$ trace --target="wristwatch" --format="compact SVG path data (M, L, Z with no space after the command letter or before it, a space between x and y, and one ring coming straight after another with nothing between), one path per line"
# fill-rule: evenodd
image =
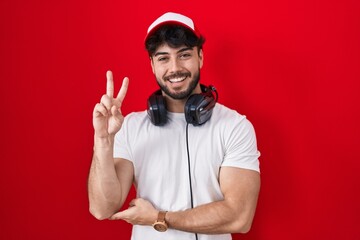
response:
M153 225L154 229L160 232L165 232L168 228L168 226L165 220L165 216L167 212L168 211L159 211L157 220L155 222Z

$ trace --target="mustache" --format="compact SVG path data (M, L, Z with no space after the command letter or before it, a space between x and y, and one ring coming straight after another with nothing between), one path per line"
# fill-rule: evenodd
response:
M176 73L169 75L163 78L165 81L166 79L166 81L171 79L174 78L190 77L191 75L190 73L186 72L187 73L181 72L176 72Z

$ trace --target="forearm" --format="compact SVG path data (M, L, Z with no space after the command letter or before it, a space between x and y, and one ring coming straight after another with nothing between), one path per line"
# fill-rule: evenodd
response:
M246 233L250 228L254 214L252 211L246 211L244 207L240 206L239 203L232 204L230 201L223 200L199 206L195 208L177 212L168 212L165 219L169 226L171 228L183 231L207 234L243 233Z
M89 175L88 186L88 190L90 207L90 211L96 218L101 219L109 217L122 206L121 186L116 173L113 156L113 136L106 139L94 138L94 150L92 162Z
M224 200L208 203L185 211L173 212L168 212L165 219L171 228L189 232L193 232L209 234L236 233L245 233L249 231L255 214L260 186L260 176L258 172L244 169L228 167L223 167L220 172L220 184L224 196Z

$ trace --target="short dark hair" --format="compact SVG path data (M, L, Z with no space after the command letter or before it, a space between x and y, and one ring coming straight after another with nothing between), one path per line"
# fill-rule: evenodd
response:
M202 49L203 43L204 45L205 40L203 36L198 37L190 30L182 26L176 25L164 25L157 30L150 36L148 38L145 43L145 47L148 52L149 56L152 57L156 50L159 46L165 43L171 47L176 48L184 45L188 47L198 47L198 50Z

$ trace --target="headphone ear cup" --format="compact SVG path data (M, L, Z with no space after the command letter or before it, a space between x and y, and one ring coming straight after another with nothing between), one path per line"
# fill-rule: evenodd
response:
M196 111L198 104L203 98L204 97L200 94L192 94L188 99L185 105L184 112L187 123L195 125L199 125L197 120Z
M207 92L208 93L195 94L190 96L187 101L185 105L185 109L184 109L186 121L191 124L195 126L201 125L203 124L211 118L212 112L214 107L216 103L216 101L211 93Z
M167 116L166 103L162 95L161 96L161 92L158 91L154 93L148 98L148 105L147 112L150 119L153 124L157 126L161 126L165 124L167 121Z

